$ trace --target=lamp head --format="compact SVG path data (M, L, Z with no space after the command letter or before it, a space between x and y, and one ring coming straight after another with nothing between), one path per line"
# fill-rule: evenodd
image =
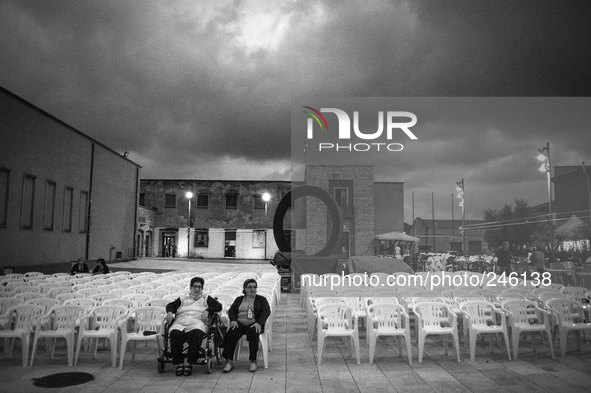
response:
M271 195L267 192L266 192L262 194L262 200L265 202L267 202L271 200Z
M193 193L189 191L185 193L185 195L187 199L192 199L193 195Z

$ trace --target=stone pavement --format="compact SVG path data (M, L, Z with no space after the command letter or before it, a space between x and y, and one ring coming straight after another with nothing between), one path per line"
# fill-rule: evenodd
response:
M58 344L55 359L51 360L41 344L34 367L22 367L19 340L16 345L12 360L4 353L0 353L0 392L107 392L111 393L152 392L209 392L213 393L232 392L272 393L277 392L304 392L309 393L350 392L565 392L591 392L591 342L583 346L581 351L576 350L574 335L570 341L566 358L551 359L547 346L538 344L538 352L532 352L530 338L521 340L519 360L509 361L503 347L495 347L494 354L489 353L488 340L479 342L475 363L462 351L462 361L458 363L451 347L448 356L444 355L441 341L436 339L427 341L423 363L418 363L416 344L413 339L413 363L409 365L404 345L402 358L398 354L398 345L390 338L380 340L374 364L369 364L364 329L361 333L361 364L357 364L354 358L349 356L348 346L339 340L328 339L322 365L317 365L317 342L308 337L304 310L299 306L299 294L283 294L274 318L274 351L270 352L269 369L263 369L261 358L258 372L248 372L248 347L243 345L241 360L236 362L234 371L228 374L221 373L222 367L214 363L214 372L208 376L203 366L194 366L192 376L178 378L169 364L162 374L157 371L157 350L155 344L138 345L136 359L132 364L129 351L122 370L110 366L109 349L100 347L96 359L92 359L90 353L82 352L77 366L67 367L65 344ZM239 260L231 263L157 260L129 262L128 268L141 268L192 271L214 268L221 271L236 270L261 272L274 270L270 264L241 264ZM34 386L32 379L63 372L84 372L92 374L95 379L84 384L65 388L42 388ZM125 270L122 263L112 267Z

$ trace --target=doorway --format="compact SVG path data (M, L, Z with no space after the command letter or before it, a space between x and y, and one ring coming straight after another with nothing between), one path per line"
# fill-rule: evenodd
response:
M177 250L176 249L176 233L162 233L161 254L162 257L167 257L171 258L176 257Z
M232 229L228 230L225 230L225 239L224 258L235 258L236 256L236 230Z

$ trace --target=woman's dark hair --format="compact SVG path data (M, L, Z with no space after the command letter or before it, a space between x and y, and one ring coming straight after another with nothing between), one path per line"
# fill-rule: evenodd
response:
M190 282L190 283L191 288L195 282L197 282L204 286L204 279L200 277L193 277Z
M97 260L97 263L102 264L100 265L106 266L106 262L105 259L100 258L100 259Z
M247 279L243 284L243 289L242 293L245 294L245 290L244 289L249 285L247 284L253 283L258 286L257 281L255 279L249 278L251 279Z

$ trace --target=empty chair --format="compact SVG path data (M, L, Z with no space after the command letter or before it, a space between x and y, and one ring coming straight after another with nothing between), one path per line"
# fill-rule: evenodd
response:
M76 298L72 299L69 299L64 302L64 305L75 305L83 307L88 312L99 304L96 299L88 298Z
M155 299L154 298L149 300L144 303L144 306L149 306L164 307L164 309L169 302L170 304L170 300L165 299L161 298Z
M77 298L82 298L85 296L79 293L63 293L56 296L55 297L56 301L57 300L62 304L67 300Z
M97 304L101 304L105 301L111 299L120 299L119 295L111 293L97 293L99 294L94 294L87 297L96 300Z
M115 289L110 291L109 293L115 294L121 297L124 295L130 294L134 294L137 293L133 290L129 288L124 288L120 289Z
M389 336L398 336L399 352L402 357L401 337L404 337L406 345L409 363L412 363L412 358L409 315L405 311L404 306L394 303L388 303L384 302L369 305L367 309L367 338L369 346L369 363L373 364L378 337Z
M508 323L511 330L513 349L513 359L518 360L519 339L522 332L526 333L531 331L532 335L532 346L535 351L535 345L534 332L546 332L551 352L552 358L554 358L554 353L549 312L540 308L535 302L523 299L510 299L501 304L502 309L508 314Z
M51 289L50 289L48 293L47 292L47 297L51 297L56 298L57 296L58 295L67 293L71 293L72 291L71 287L56 287Z
M134 305L132 306L135 308L143 306L144 303L152 298L150 295L137 293L135 294L130 294L124 295L123 294L122 299L127 299L132 301Z
M44 273L40 272L28 272L23 275L24 278L31 277L43 277L44 275Z
M550 311L558 326L560 342L561 354L562 357L566 356L567 340L568 334L571 330L576 331L583 331L591 330L591 323L584 322L582 316L584 315L584 311L580 303L572 299L565 299L555 298L546 301L546 308ZM577 334L577 349L580 350L580 336Z
M44 311L43 314L46 314L52 307L60 304L61 303L57 300L58 299L41 297L42 298L36 298L30 299L25 302L25 304L29 304L38 305L44 307Z
M46 297L41 293L30 292L23 292L13 295L14 299L15 298L21 299L25 304L29 299L40 298Z
M457 359L460 363L460 354L457 321L457 316L447 304L435 302L425 302L415 304L414 309L417 318L418 340L419 346L418 359L421 364L423 356L426 335L443 335L444 339L444 352L447 356L447 342L444 335L452 335L457 354Z
M496 308L493 303L482 300L472 300L461 303L459 306L464 315L465 322L464 330L467 330L469 334L469 341L470 359L474 362L476 349L476 341L478 334L491 334L502 333L505 341L508 357L511 361L508 333L506 322L505 313L501 310ZM493 338L491 335L490 342L491 353L494 352ZM494 317L495 314L501 316L498 319ZM500 319L500 323L496 322ZM465 341L468 345L468 340Z
M62 338L66 339L68 367L73 365L76 326L79 318L86 312L85 308L80 306L71 305L58 305L51 308L47 315L37 318L31 358L31 367L33 364L39 338L51 339L50 352L51 359L54 359L55 347L55 339Z
M117 305L122 306L128 309L130 309L134 307L135 306L135 302L133 300L121 298L116 298L114 299L108 299L103 301L102 305Z
M148 291L153 290L153 287L149 285L136 285L128 288L129 290L133 290L136 294L143 294Z
M316 331L317 320L323 316L318 314L318 306L326 304L346 304L345 298L333 296L334 297L327 297L309 298L307 302L311 303L308 309L308 333L312 335L313 339Z
M41 288L34 286L28 285L24 285L26 286L19 286L15 288L14 289L10 294L14 295L27 292L28 293L41 293Z
M324 353L326 337L349 337L349 342L350 356L352 349L352 345L355 344L356 357L357 363L360 364L360 347L358 328L358 322L357 317L354 312L354 308L346 304L331 304L325 304L318 307L318 314L322 316L322 321L317 324L318 346L318 364L321 364Z
M132 354L131 361L135 361L135 356L136 346L138 341L143 341L147 342L152 341L156 342L157 334L160 330L162 322L166 315L165 307L144 307L134 308L130 310L126 317L120 320L119 325L121 333L121 348L119 369L122 369L125 356L126 347L128 342L132 341ZM134 321L132 325L129 324L130 321Z
M21 338L22 356L22 362L23 366L27 366L30 346L30 337L34 327L35 319L36 318L42 315L45 310L42 306L30 304L18 304L8 309L5 315L7 316L7 320L3 330L0 330L0 338L12 339L9 348L8 357L12 357L15 338Z
M126 307L117 305L104 305L93 308L88 315L88 324L84 323L80 323L80 327L74 364L78 363L81 346L84 338L94 339L103 338L108 338L111 346L111 361L112 367L116 366L117 347L118 337L118 320L127 314L128 309ZM94 350L94 354L93 358L96 358L97 345L95 342Z

